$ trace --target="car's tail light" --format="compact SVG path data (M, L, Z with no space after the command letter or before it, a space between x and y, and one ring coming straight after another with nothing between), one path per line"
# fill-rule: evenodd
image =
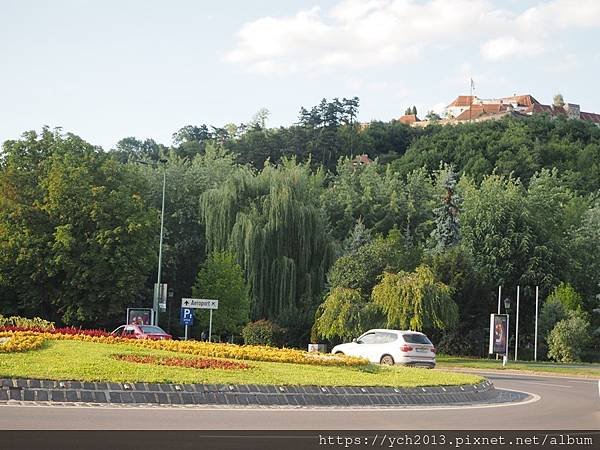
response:
M406 344L400 347L401 352L409 352L413 350L413 347L410 346Z
M434 346L431 348L431 352L433 352L435 354L436 353L436 349Z

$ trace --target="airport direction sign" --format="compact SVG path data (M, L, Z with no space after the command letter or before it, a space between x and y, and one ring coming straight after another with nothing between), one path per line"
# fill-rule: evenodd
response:
M200 299L186 298L182 298L181 308L186 308L209 309L218 309L218 300L212 299Z

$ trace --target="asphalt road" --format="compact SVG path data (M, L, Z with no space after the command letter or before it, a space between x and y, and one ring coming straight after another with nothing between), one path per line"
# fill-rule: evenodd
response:
M241 430L318 430L435 429L439 430L466 429L470 430L521 429L554 430L559 429L578 430L600 430L600 380L513 374L484 373L500 389L518 390L534 394L529 401L520 404L443 408L380 409L365 410L361 409L221 409L216 407L196 409L114 407L30 406L0 405L0 430L34 429L89 430L96 429L141 429L172 430L183 429L216 430L232 429Z

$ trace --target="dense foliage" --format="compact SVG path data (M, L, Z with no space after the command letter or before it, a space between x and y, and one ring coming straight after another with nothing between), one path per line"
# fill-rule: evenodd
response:
M559 342L559 331L572 326L569 310L581 311L590 323L587 350L598 351L600 323L598 296L600 281L600 129L586 122L537 116L452 126L432 125L415 129L396 121L357 124L358 99L324 100L315 106L301 109L297 125L267 129L268 111L260 111L250 123L220 127L188 125L175 132L170 148L148 139L124 138L109 153L61 131L26 132L20 140L4 142L0 160L0 310L2 314L38 315L61 325L114 326L123 320L125 307L150 305L156 270L163 173L167 176L162 277L173 291L167 314L160 316L161 325L176 334L179 298L196 294L230 299L240 317L222 326L223 331L238 332L245 321L268 320L287 330L287 345L305 345L312 329L312 338L348 339L373 326L408 326L425 329L447 353L484 354L488 317L496 308L498 285L514 303L516 287L521 286L520 345L532 343L535 285L541 287L543 340L562 322L552 341ZM227 263L213 260L222 251L231 255ZM248 317L242 292L244 284L249 292ZM228 321L215 313L215 324Z
M236 263L234 254L226 252L217 252L209 255L198 274L192 293L195 298L219 299L219 308L214 315L212 325L212 333L226 338L239 333L242 327L248 322L250 305L248 290L241 267ZM204 310L200 311L196 310L196 316L200 325L195 329L208 330L209 324L209 312Z

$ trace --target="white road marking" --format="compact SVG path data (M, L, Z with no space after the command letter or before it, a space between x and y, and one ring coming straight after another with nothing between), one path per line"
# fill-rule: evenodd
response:
M480 375L487 375L499 379L504 378L512 380L514 376L519 376L533 378L547 378L557 380L568 380L569 382L588 383L595 383L596 379L592 376L587 377L573 377L558 375L545 375L533 374L522 371L512 370L514 371L489 371L473 369L474 370L465 369L457 370L453 370L449 368L443 368L443 370L455 372L461 372L472 373Z
M531 381L517 381L511 380L514 382L521 383L538 385L545 386L549 386L565 388L573 388L573 386L556 384L547 383ZM496 380L496 381L501 382L500 380Z

